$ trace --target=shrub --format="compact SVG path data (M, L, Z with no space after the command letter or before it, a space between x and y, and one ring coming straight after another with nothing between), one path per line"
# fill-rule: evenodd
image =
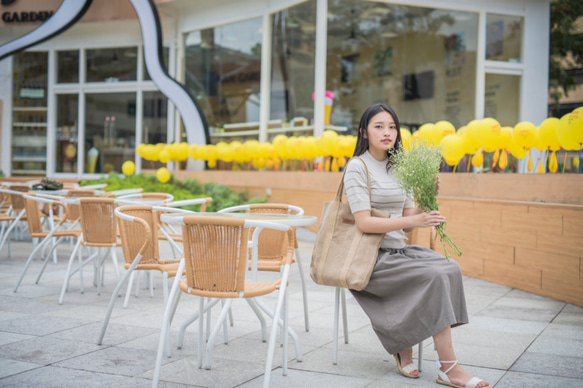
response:
M191 178L181 181L172 176L170 180L164 184L158 181L155 176L151 175L139 174L129 176L125 176L114 173L110 173L108 177L100 180L84 181L80 182L81 186L93 184L98 184L107 183L106 191L113 191L134 188L143 188L144 192L162 192L172 194L175 201L196 198L210 197L214 199L207 207L207 211L212 212L228 207L251 203L263 203L267 202L266 198L258 197L250 199L246 193L242 192L237 192L224 185L211 182L202 184L194 178ZM199 211L200 205L184 206L185 209Z

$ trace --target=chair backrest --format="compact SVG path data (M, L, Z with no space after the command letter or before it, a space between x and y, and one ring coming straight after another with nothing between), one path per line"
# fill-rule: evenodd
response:
M151 206L143 205L130 205L126 206L121 206L118 210L132 217L138 217L144 220L149 225L151 236L150 240L152 243L145 250L139 264L150 264L155 263L159 260L158 231L158 227L156 223L156 217ZM126 263L131 264L134 259L142 247L145 239L144 232L144 227L140 224L119 218L118 221L123 252Z
M80 204L69 203L67 204L68 210L68 214L67 221L73 222L80 218ZM95 191L93 190L73 189L75 190L69 190L66 195L68 197L95 197Z
M247 259L247 248L249 228L244 228L244 219L232 219L198 216L184 216L183 235L185 266L188 287L196 289L203 293L208 290L210 297L218 292L227 297L238 297L245 289L245 279Z
M117 241L117 221L114 215L115 204L114 199L108 198L80 198L80 221L82 228L84 243L89 246L113 246Z
M39 207L39 202L31 199L22 198L25 203L26 214L26 218L28 225L30 236L33 238L38 237L43 234L41 218L41 213ZM35 195L29 192L28 196L34 197Z
M288 233L281 231L269 229L265 229L260 234L258 242L258 260L272 260L277 261L282 260L287 253L288 243ZM286 214L291 214L288 205L282 204L273 204L267 203L265 204L253 204L249 205L248 213ZM294 231L291 235L295 236L295 227Z
M25 203L24 198L20 195L15 194L11 194L11 201L13 209L13 211L18 212L19 212L25 208ZM30 187L27 185L11 185L9 190L16 191L17 191L25 193L29 191Z

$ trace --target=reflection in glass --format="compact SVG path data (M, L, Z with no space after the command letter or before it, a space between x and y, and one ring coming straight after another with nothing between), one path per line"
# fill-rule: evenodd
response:
M125 160L134 160L136 107L136 93L104 93L102 94L86 94L86 104L85 108L86 116L85 142L84 149L86 157L85 162L85 173L108 173L112 171L121 171L121 166Z
M12 77L12 170L13 175L46 174L47 118L48 73L48 52L26 52L13 54Z
M395 109L403 126L414 130L424 123L447 119L458 128L474 118L475 104L476 58L478 15L474 13L408 6L369 1L345 0L329 0L326 89L334 92L331 124L346 126L355 132L362 112L369 105L377 102L386 103Z
M78 136L78 128L77 124L78 114L78 94L59 94L56 96L57 104L57 129L56 172L77 172Z
M61 51L57 52L57 83L75 83L79 82L79 50L70 50L68 51Z
M496 118L502 126L515 126L519 121L519 98L520 76L497 74L486 74L485 81L485 105L484 116Z
M270 104L271 108L270 120L279 120L279 125L302 126L311 123L314 117L312 95L314 88L316 0L311 0L277 13L273 14L272 83Z
M219 132L226 123L234 124L233 130L241 130L236 125L251 122L257 122L257 129L259 118L259 102L261 67L261 36L262 18L257 18L185 34L185 87L195 96L203 111L211 132ZM247 125L244 129L253 129Z
M146 144L150 144L167 143L167 115L168 99L160 91L156 91L152 92L143 92L143 119L142 142ZM158 162L153 162L142 159L142 168L158 168L166 165Z
M504 61L517 63L521 62L521 45L523 30L523 18L518 16L487 14L486 23L486 60Z
M106 82L135 81L137 78L137 47L127 47L123 48L93 49L86 51L86 82Z

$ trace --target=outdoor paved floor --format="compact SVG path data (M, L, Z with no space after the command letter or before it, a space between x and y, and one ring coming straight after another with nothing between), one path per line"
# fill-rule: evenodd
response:
M150 387L163 312L162 276L155 276L156 289L152 298L147 289L141 289L138 299L132 296L127 310L122 308L123 299L119 297L102 346L95 344L116 281L111 261L107 266L104 286L100 296L92 285L93 271L89 266L84 272L85 294L79 294L79 276L74 276L63 305L57 304L70 248L67 244L59 249L58 265L50 262L39 284L33 284L41 266L41 260L34 261L17 293L12 293L16 280L31 249L30 241L11 243L12 257L8 260L6 246L0 253L0 387ZM466 369L497 387L583 387L583 308L466 276L464 282L471 323L453 330L454 346L459 360ZM421 379L407 379L398 373L393 357L385 352L373 331L367 318L351 296L347 292L349 343L339 340L338 365L332 365L332 344L334 288L315 285L309 277L309 263L314 233L299 229L298 233L304 272L308 283L310 331L305 331L298 267L293 265L290 280L290 325L300 337L304 360L297 363L292 340L289 344L289 374L282 377L281 348L277 347L271 381L272 387L437 387L435 353L431 339L424 342L424 361ZM172 328L172 357L163 359L160 387L261 387L267 346L261 341L258 321L245 302L236 300L233 306L234 326L229 327L229 344L225 345L220 334L217 338L211 371L196 368L197 323L187 329L183 349L175 349L178 326L199 305L196 297L184 295L181 299ZM270 296L263 299L273 307L276 298Z

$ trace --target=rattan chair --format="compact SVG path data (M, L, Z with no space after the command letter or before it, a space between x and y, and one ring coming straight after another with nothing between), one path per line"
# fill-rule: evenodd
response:
M62 229L67 217L67 208L63 202L37 196L31 193L23 195L23 199L25 203L26 218L28 225L30 236L33 238L40 239L40 242L36 245L26 261L18 281L13 292L17 292L20 285L28 269L33 258L37 252L45 248L48 243L54 242L44 261L43 265L35 283L38 284L52 253L65 237L79 238L81 231L72 229ZM52 214L52 204L60 206L63 210L64 214L57 225L52 226L50 230L43 230L41 219L41 212L39 208L39 204L48 204ZM55 243L53 238L58 238Z
M258 270L263 271L280 271L285 261L285 257L287 253L287 239L288 234L275 230L266 230L259 236L258 261ZM243 211L250 213L289 214L304 215L303 209L299 207L285 204L266 203L264 204L253 204L236 206L223 209L217 212L224 213ZM297 262L301 282L304 310L304 316L305 330L309 332L309 324L308 301L304 275L296 235L296 228L293 226L292 231L293 241L289 242L293 244L295 253L293 262Z
M16 232L20 239L22 239L23 228L18 228L20 222L26 220L25 202L23 198L23 193L29 192L30 188L28 185L19 185L15 184L9 186L9 189L0 189L4 194L10 196L11 207L4 216L0 216L0 221L2 221L2 229L0 232L0 252L7 241L12 231L16 229ZM8 257L11 257L10 249L8 249Z
M333 364L336 365L338 358L338 343L339 321L339 310L342 309L344 343L349 344L349 337L347 323L346 301L345 296L345 289L337 287L335 291L334 314L333 345ZM407 239L406 243L409 245L422 245L434 250L435 246L434 229L430 227L429 233L425 233L417 227L413 231L405 233ZM423 340L418 345L418 370L420 373L422 369L423 349Z
M70 257L58 304L62 304L66 292L68 288L71 276L77 271L81 271L84 266L91 262L94 264L94 284L97 288L98 295L100 295L103 282L104 266L106 258L111 255L115 271L117 280L120 280L119 268L115 248L121 244L118 238L117 227L117 221L114 215L115 202L113 198L79 198L80 212L80 222L82 231L82 235L75 247ZM80 263L78 269L71 271L75 255L81 246L95 250L84 262ZM103 250L108 250L109 252L102 256Z
M157 386L159 380L163 350L167 343L170 321L179 299L178 287L183 294L200 296L198 316L199 322L197 364L200 369L203 365L203 317L206 310L204 304L205 298L217 298L226 299L216 324L207 340L205 361L204 365L207 370L211 368L214 342L220 328L224 324L229 310L234 299L245 298L253 308L255 302L253 298L269 294L279 289L279 293L275 309L272 315L274 322L271 329L265 366L264 387L269 386L269 382L277 333L277 324L282 325L283 359L283 374L287 375L287 339L288 335L287 316L287 295L286 290L290 266L294 250L292 231L286 226L274 223L222 217L197 216L183 216L180 221L183 225L184 249L184 257L181 261L178 273L185 269L187 278L180 280L176 278L165 310L153 379L153 387ZM246 281L249 227L255 227L258 235L262 228L270 228L288 232L289 236L287 258L280 278L271 282L256 282Z
M124 309L127 304L131 289L131 281L136 270L149 271L158 271L163 274L164 304L168 299L168 278L176 276L180 259L160 260L158 241L159 227L157 213L162 208L145 205L127 205L115 209L115 216L117 217L120 230L122 247L125 260L125 267L127 271L119 282L112 295L99 337L98 344L102 343L115 302L123 285L129 280L126 296L124 303ZM182 253L179 246L174 247ZM175 244L170 238L170 243Z

